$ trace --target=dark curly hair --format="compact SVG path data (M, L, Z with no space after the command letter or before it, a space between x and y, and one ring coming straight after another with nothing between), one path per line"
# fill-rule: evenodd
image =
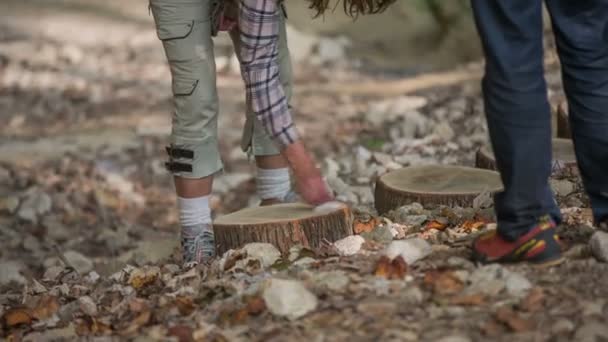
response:
M379 13L384 11L392 4L396 2L396 0L337 0L343 3L344 12L351 17L356 17L360 15L373 14ZM310 8L316 11L316 16L322 15L329 8L332 1L330 0L309 0L310 4L309 8Z

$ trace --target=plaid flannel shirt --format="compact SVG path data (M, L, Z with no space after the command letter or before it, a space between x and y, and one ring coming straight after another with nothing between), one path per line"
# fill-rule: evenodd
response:
M247 100L250 104L258 120L260 120L268 134L283 148L299 139L279 76L278 50L280 15L280 6L277 0L240 0L239 22L240 38L240 47L238 52L240 55L242 74L246 87Z

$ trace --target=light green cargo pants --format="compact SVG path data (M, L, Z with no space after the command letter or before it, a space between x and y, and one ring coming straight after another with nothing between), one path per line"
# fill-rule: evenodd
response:
M175 111L172 120L171 146L166 149L170 159L166 166L175 175L187 178L202 178L216 173L223 168L218 146L218 118L219 108L216 84L216 70L212 34L216 13L221 0L150 0L150 8L155 20L158 37L162 41L171 72ZM257 156L276 155L280 152L255 116L248 102L247 117L241 145L243 150ZM292 68L287 44L284 14L281 19L279 55L280 65L280 79L289 102L292 94ZM231 36L236 51L238 51L238 33L235 29Z

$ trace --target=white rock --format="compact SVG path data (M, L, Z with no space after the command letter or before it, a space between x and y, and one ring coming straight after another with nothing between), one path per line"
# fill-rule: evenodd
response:
M328 271L324 272L320 272L313 275L312 280L317 286L326 288L333 291L339 291L345 288L349 284L350 280L344 271Z
M551 327L551 333L554 334L564 334L572 332L575 328L576 327L574 323L570 320L564 318L560 318L555 321Z
M523 276L517 273L510 271L502 266L497 264L493 264L480 267L474 271L469 278L470 284L466 291L471 294L484 294L492 296L499 294L502 290L506 290L508 294L517 297L523 297L533 285Z
M392 259L398 256L402 257L407 264L412 264L419 260L424 258L429 255L432 251L432 247L427 241L417 238L412 239L392 241L385 251L385 255Z
M415 111L429 104L427 98L419 96L400 96L402 97L392 98L374 103L370 106L369 113L367 120L375 124L380 124L386 121L393 120L407 112Z
M522 275L518 273L512 272L507 272L505 279L506 289L507 293L516 297L521 297L526 295L528 291L532 288L532 285L527 278Z
M87 296L83 296L78 299L79 304L80 308L83 312L84 313L90 316L96 316L97 314L97 307L95 303L91 297Z
M281 254L279 250L273 245L268 243L249 243L242 248L247 252L247 257L256 259L260 261L262 267L265 268L272 266L275 262L281 258Z
M335 242L334 245L338 251L342 256L348 256L356 254L360 251L365 240L364 238L358 235L353 235L342 239Z
M0 263L0 285L4 285L11 282L15 282L19 284L26 284L27 282L26 278L21 275L21 271L26 267L21 263L17 261L4 261Z
M318 304L316 296L304 287L303 283L293 280L271 279L265 288L262 296L268 309L272 314L294 320L299 318L316 309Z
M590 243L590 247L593 254L598 260L604 262L608 262L608 233L598 231L591 236Z
M71 250L64 253L64 257L70 264L72 266L81 274L85 274L93 270L93 263L90 259L78 252Z

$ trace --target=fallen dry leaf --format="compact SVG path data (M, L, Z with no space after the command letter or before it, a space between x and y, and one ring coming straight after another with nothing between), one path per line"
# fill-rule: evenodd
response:
M530 331L533 327L532 322L523 318L513 310L507 307L502 307L496 312L495 317L497 321L504 324L514 332L521 332Z
M484 227L487 223L486 221L485 221L466 220L461 226L461 228L465 230L467 232L473 232L479 230Z
M191 314L196 308L191 297L183 296L177 296L175 300L175 303L181 315L187 316Z
M543 289L538 287L534 287L522 301L519 306L523 311L531 312L535 312L540 310L544 307L545 297Z
M157 267L143 267L145 268L136 269L131 273L128 282L132 287L136 289L140 289L146 286L155 282L160 275L160 269Z
M376 264L374 274L375 276L393 280L394 279L403 279L407 273L408 268L407 264L404 260L403 257L399 256L392 260L386 256L382 256Z
M424 279L424 283L431 288L432 288L435 293L441 295L453 295L463 291L464 285L460 279L451 271L437 271L433 270L426 273Z
M472 306L477 306L485 304L486 299L484 295L480 294L474 294L476 295L471 295L459 296L454 298L449 302L453 305Z
M11 327L15 327L21 325L28 325L32 323L33 317L29 309L25 308L15 308L6 312L3 317L3 320L6 326Z
M149 309L149 305L147 301L141 298L131 298L128 303L129 309L131 312L138 313Z
M435 220L428 222L425 226L425 230L433 230L433 229L437 230L442 231L446 229L448 225L445 223L440 222L436 220Z
M77 335L97 335L108 334L112 333L112 329L110 324L100 320L94 317L87 316L77 322L75 330Z
M38 320L44 320L49 318L55 314L59 309L60 305L56 297L52 296L44 296L40 298L40 299L37 305L31 312L32 316Z
M484 334L484 335L489 336L491 337L496 336L502 333L504 329L500 323L496 322L496 320L488 320L481 328L481 329Z
M251 299L250 299L247 304L247 309L250 315L258 315L262 313L266 310L266 306L265 302L262 297L255 297Z
M355 220L353 224L353 230L355 234L359 234L373 231L381 222L380 218L375 217L371 217L366 220L357 218Z
M176 337L179 342L189 342L194 341L193 334L193 329L190 327L186 325L175 325L168 329L167 335L170 336Z

